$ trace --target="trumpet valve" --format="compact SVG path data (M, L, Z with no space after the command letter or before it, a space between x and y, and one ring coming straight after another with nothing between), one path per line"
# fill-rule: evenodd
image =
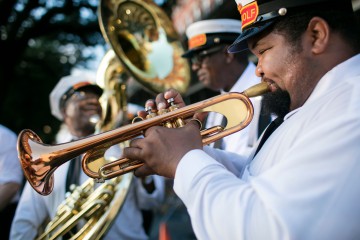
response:
M174 127L172 122L170 121L165 121L162 125L165 127L169 128L173 128ZM161 109L158 111L158 115L162 115L169 112L169 110L167 109Z
M172 98L171 98L167 100L170 105L169 110L170 112L175 110L179 109L178 105L174 103L174 99ZM177 128L185 126L185 121L181 118L176 118L174 121L175 127Z
M151 107L146 107L145 110L146 111L148 115L146 116L146 120L147 119L157 116L157 115L156 111L153 111Z
M158 115L162 115L169 112L169 110L167 109L161 109L158 111Z
M173 111L179 108L177 104L174 103L174 98L170 98L166 101L169 103L170 107L169 106L169 111Z

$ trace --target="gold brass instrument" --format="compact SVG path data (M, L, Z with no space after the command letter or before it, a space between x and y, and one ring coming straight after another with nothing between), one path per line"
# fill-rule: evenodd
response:
M190 83L190 68L187 60L181 57L184 52L183 47L169 17L151 0L101 0L99 10L100 28L105 38L110 44L127 72L137 80L148 91L155 94L171 88L177 89L181 93L185 93Z
M47 223L45 228L36 239L38 240L49 239L55 239L66 236L71 239L100 239L106 232L121 209L125 200L133 178L133 174L127 174L111 179L97 187L94 179L90 178L80 186L71 186L72 190L65 199L58 207L55 216L51 221ZM113 51L109 50L105 55L100 63L97 73L96 81L99 86L103 88L104 92L99 100L104 111L100 121L96 124L96 132L98 133L115 128L129 121L127 114L126 89L125 81L126 77L120 62L116 58ZM110 159L103 159L95 164L97 165L102 164ZM126 143L120 143L125 146L118 146L121 148L126 146Z
M198 113L211 111L220 113L226 117L227 123L226 127L216 126L201 131L203 145L205 145L245 128L251 122L253 115L253 107L249 98L263 94L269 91L267 83L260 83L247 90L242 93L228 93L177 109L175 105L172 111L132 124L99 134L68 143L50 146L42 143L41 139L32 131L25 129L19 134L18 143L18 150L19 156L26 178L34 189L39 193L43 195L47 195L53 190L53 177L52 173L62 164L79 155L85 153L82 162L83 171L89 176L93 178L102 180L112 178L134 170L144 163L127 159L121 159L108 163L101 167L99 171L95 172L88 168L88 164L102 157L107 149L112 145L129 140L142 135L144 131L153 126L166 125L170 122L172 123L179 122L179 118L185 121ZM231 108L232 112L224 111Z
M106 53L102 59L98 68L97 73L96 82L104 91L102 95L99 100L102 107L102 114L101 121L97 127L98 128L97 132L103 131L107 131L115 128L122 125L127 121L127 101L126 82L128 75L120 62L115 55L114 51L111 49L106 52Z
M70 239L100 239L109 227L123 205L127 191L129 188L133 175L128 174L115 178L114 178L95 189L94 186L94 180L90 178L80 186L76 186L68 197L58 207L56 216L48 223L44 231L40 236L36 238L38 240L47 239L51 240L68 234ZM71 235L71 230L83 219L86 223L77 230Z

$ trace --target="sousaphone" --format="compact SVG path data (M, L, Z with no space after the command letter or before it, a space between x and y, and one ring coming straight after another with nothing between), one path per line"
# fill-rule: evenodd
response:
M184 49L179 39L179 36L173 26L170 19L161 8L151 1L147 0L101 0L99 10L99 18L101 30L106 40L111 46L126 70L147 90L154 94L165 91L170 88L174 88L181 93L185 93L189 87L190 79L190 69L187 60L180 56L184 53Z

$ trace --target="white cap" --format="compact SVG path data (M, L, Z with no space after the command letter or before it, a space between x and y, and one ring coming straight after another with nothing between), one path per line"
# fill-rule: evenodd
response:
M186 34L188 38L188 39L192 38L197 35L202 34L226 33L236 33L240 34L241 32L241 21L233 19L211 19L209 20L204 20L200 21L190 24L186 30Z
M234 42L237 37L241 34L241 21L233 19L212 19L208 20L204 20L200 21L190 24L186 30L186 35L188 39L188 51L184 54L182 56L187 58L192 56L195 52L209 48L213 47L219 44L229 44Z
M62 116L60 106L61 102L70 97L74 91L84 87L93 87L96 92L101 95L103 91L96 83L96 73L82 72L84 73L80 73L62 77L57 84L50 94L49 98L50 100L50 106L52 115L58 119L63 121L63 116ZM71 94L67 97L68 93ZM73 92L69 92L69 91L73 90Z

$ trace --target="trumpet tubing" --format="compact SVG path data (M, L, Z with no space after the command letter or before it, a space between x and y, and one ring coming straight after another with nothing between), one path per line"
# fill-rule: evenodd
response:
M203 145L211 143L219 139L245 128L251 121L253 116L253 107L249 97L257 96L269 91L267 83L261 83L241 93L234 92L221 95L181 108L173 106L171 111L128 125L109 131L95 135L72 142L56 145L49 145L43 144L41 140L33 131L26 129L19 134L18 141L18 155L25 175L30 184L39 194L48 195L53 189L53 173L57 167L79 155L86 153L82 160L82 166L83 170L89 177L94 178L100 181L116 177L133 170L143 165L142 162L131 160L125 158L116 160L100 167L99 172L94 172L87 166L102 157L107 149L111 146L143 135L144 131L153 126L163 126L169 123L177 123L191 119L195 114L203 112L217 112L223 115L227 118L227 123L226 127L216 126L201 131Z

